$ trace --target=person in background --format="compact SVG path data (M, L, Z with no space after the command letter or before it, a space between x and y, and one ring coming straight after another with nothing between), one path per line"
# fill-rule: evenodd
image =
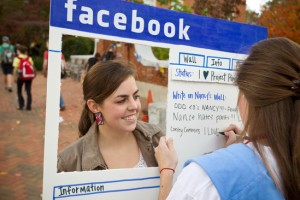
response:
M2 44L0 47L0 57L1 65L4 75L5 75L4 78L5 89L10 92L12 92L12 88L13 78L12 76L13 72L13 60L15 56L15 51L13 45L10 44L10 41L8 36L3 36L2 39Z
M116 57L116 45L115 43L111 43L108 49L103 56L102 61L114 60Z
M161 183L159 199L194 199L216 200L221 199L259 199L263 200L268 199L275 200L279 199L294 200L300 198L300 45L286 38L272 38L258 42L252 47L250 54L237 69L236 84L239 90L238 107L245 129L241 131L234 126L229 127L225 132L234 136L233 131L240 134L249 136L250 140L247 144L243 143L237 143L205 155L188 160L172 188L173 171L177 164L177 156L171 139L161 138L159 145L155 150L157 159L161 173Z
M89 58L87 63L86 64L85 69L87 73L91 68L93 66L98 62L99 62L101 57L100 53L97 52L93 57Z
M25 80L21 78L19 73L22 73L18 71L20 71L20 67L21 59L27 59L28 57L28 60L31 64L33 68L34 64L34 63L31 57L28 56L28 51L27 47L22 45L18 45L17 50L17 54L18 56L14 58L13 62L14 72L13 72L15 79L16 84L17 82L17 91L19 107L16 109L21 110L23 110L24 105L25 107L25 102L23 97L22 92L23 85L25 85L25 89L27 96L26 106L26 110L29 111L31 110L32 100L31 88L32 84L32 79Z
M134 68L122 62L110 61L96 63L84 77L83 86L84 105L79 124L79 139L72 144L61 151L58 156L57 172L63 172L101 170L123 168L130 168L149 167L158 166L154 156L154 148L158 145L159 139L163 134L158 127L138 120L141 109L141 105L139 97L139 91L135 79L135 73Z
M93 66L98 62L101 61L101 57L100 53L96 52L94 56L89 58L87 62L84 66L81 73L80 80L81 85L83 81L85 76L86 76L86 74L91 68Z
M47 48L44 52L43 59L43 71L44 77L47 77L48 72L48 40L46 43L46 48ZM60 93L60 101L59 105L60 107L60 111L64 111L65 109L65 104L62 94L62 90ZM64 55L63 54L62 52L61 57L61 67L62 73L67 67L67 66Z

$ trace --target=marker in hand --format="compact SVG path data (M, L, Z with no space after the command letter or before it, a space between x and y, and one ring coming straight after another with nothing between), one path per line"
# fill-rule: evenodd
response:
M249 140L250 138L249 137L245 135L244 137L243 135L243 139ZM220 134L226 136L224 132L217 132ZM240 135L236 133L235 133L237 137L241 137L241 135Z

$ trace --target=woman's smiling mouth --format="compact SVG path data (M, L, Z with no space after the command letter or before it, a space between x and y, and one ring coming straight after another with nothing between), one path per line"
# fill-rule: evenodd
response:
M121 118L129 121L133 120L136 120L136 114L132 115L131 115Z

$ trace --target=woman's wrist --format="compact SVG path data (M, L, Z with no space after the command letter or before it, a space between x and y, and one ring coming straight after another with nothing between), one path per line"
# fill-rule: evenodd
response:
M175 169L167 167L165 168L161 168L160 170L160 174L162 174L162 173L167 171L172 172L173 175L175 173Z
M160 171L160 190L158 200L165 200L169 194L172 188L172 184L175 171L173 168L161 168Z

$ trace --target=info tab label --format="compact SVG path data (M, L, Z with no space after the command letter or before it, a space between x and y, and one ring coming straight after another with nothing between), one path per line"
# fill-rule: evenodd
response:
M229 70L230 68L230 58L216 57L208 56L207 59L207 66L208 68L221 69L225 69Z

